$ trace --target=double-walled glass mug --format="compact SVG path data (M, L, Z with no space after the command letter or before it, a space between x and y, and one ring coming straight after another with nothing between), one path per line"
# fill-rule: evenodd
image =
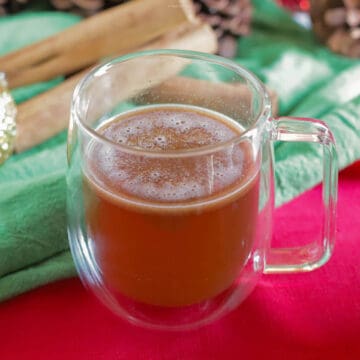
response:
M130 322L153 328L186 329L205 324L218 318L240 304L254 287L262 274L307 271L323 265L330 257L334 244L337 189L337 164L333 135L325 124L318 120L287 118L272 119L269 97L262 83L250 72L229 60L212 55L187 51L157 50L131 54L116 59L91 71L78 85L73 96L68 143L67 205L68 209L68 232L72 254L81 279L105 305ZM273 141L297 141L319 143L323 150L323 199L324 213L322 237L302 246L291 248L274 248L270 246L274 200Z

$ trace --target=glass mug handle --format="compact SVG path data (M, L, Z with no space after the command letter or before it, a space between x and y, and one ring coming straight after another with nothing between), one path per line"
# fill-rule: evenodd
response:
M264 273L285 273L307 271L313 270L323 265L330 257L334 246L335 236L335 225L337 194L337 183L338 177L337 156L334 137L327 125L319 120L313 119L286 117L282 117L272 121L271 141L302 142L319 143L323 148L323 179L322 202L324 210L324 215L322 229L322 238L312 243L303 246L283 248L269 248L266 257L265 268Z

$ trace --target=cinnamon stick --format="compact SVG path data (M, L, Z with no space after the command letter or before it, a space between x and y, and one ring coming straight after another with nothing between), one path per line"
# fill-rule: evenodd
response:
M73 91L78 82L88 70L71 77L58 86L23 103L18 106L17 129L17 134L15 146L15 151L20 152L38 144L55 135L66 128L68 125L70 114L70 103ZM177 49L196 50L204 52L216 52L217 46L216 35L208 25L195 25L188 28L174 31L153 41L137 50L154 49L160 48ZM181 69L177 65L167 69L162 69L158 73L157 84L166 79L174 75ZM133 95L134 90L138 91L134 85L127 87L125 82L121 87L127 91L122 93L123 98ZM140 85L143 81L141 72L135 72ZM154 68L151 67L144 71L153 72ZM130 84L134 84L133 77Z
M99 61L102 57L109 56L140 46L181 25L196 23L193 7L190 0L134 0L127 3L111 8L83 21L76 25L58 34L34 44L8 54L0 58L0 70L6 73L10 88L48 80L57 76L71 74Z

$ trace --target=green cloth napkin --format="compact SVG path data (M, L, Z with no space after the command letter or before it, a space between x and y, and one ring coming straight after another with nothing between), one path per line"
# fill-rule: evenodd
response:
M318 44L310 31L304 29L292 21L290 16L269 0L253 0L256 8L252 35L239 41L237 61L251 70L280 96L280 115L317 117L327 122L335 135L338 146L340 168L345 167L360 157L360 61L337 56ZM65 152L66 133L63 133L22 154L12 156L0 169L0 301L51 281L76 275L68 248L66 230L65 197L65 173L66 169ZM302 143L276 143L276 205L282 204L319 182L321 178L321 150L319 146ZM45 12L35 12L0 18L0 55L52 34L78 22L79 18L69 14ZM18 103L27 99L57 84L63 79L56 79L50 82L38 84L15 90L13 94Z

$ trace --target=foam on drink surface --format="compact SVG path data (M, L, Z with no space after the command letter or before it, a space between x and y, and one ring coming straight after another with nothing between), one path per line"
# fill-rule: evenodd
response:
M141 154L130 153L118 147L105 144L94 144L90 153L89 168L87 172L92 181L114 196L142 202L151 202L151 207L155 204L190 204L208 200L227 192L236 185L236 188L242 187L254 176L253 165L254 160L248 142L235 145L228 145L220 150L201 155L192 153L187 156L177 156L165 157L147 156L145 152ZM167 105L152 107L131 111L112 119L98 129L99 133L113 142L148 151L155 151L160 152L188 150L216 144L232 139L240 135L243 131L240 125L225 117L206 110L185 106Z

